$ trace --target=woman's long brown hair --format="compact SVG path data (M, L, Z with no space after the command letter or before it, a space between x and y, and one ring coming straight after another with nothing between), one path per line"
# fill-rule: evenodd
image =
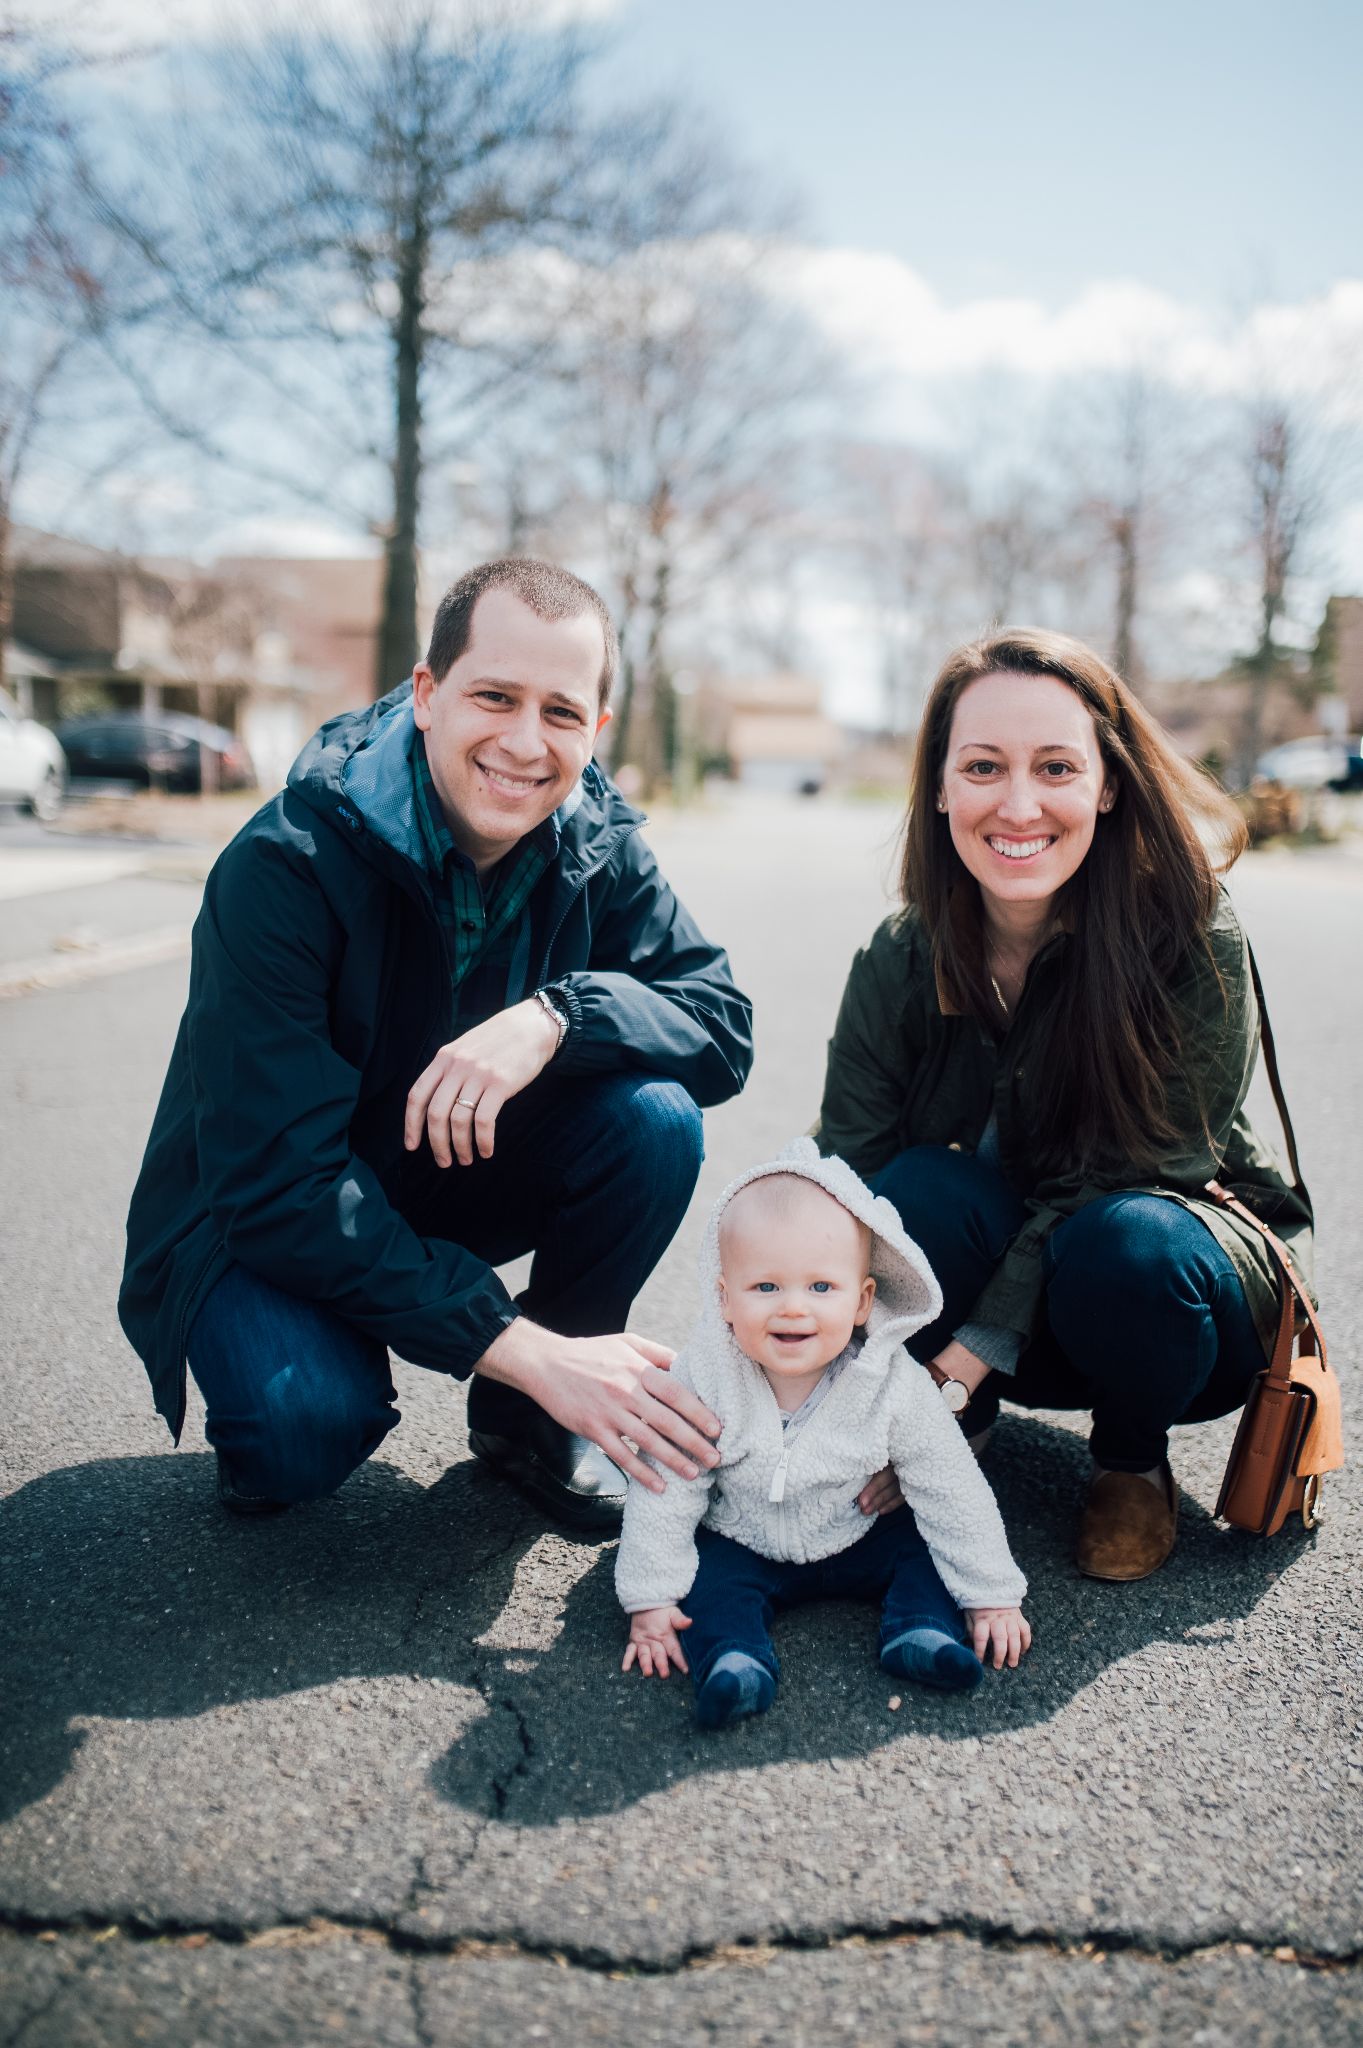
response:
M1036 1170L1043 1171L1112 1161L1148 1166L1177 1134L1169 1113L1169 1084L1180 1058L1180 1023L1169 989L1176 965L1205 939L1223 873L1248 843L1244 823L1223 790L1173 749L1162 730L1111 668L1082 643L1052 632L1018 628L983 637L951 654L929 694L917 743L904 841L901 883L904 901L918 909L930 934L938 984L954 1008L998 1027L1003 1014L987 968L980 891L953 846L947 817L936 808L956 702L969 684L987 675L1052 677L1072 688L1094 719L1101 756L1118 792L1112 811L1099 815L1091 848L1056 905L1069 940L1063 949L1051 1017L1031 1072Z

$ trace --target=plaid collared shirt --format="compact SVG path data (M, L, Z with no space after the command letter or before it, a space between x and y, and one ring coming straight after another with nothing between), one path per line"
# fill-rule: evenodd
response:
M471 860L457 845L448 827L427 760L424 734L419 733L412 753L414 805L434 897L451 960L453 985L456 989L489 945L519 916L539 879L557 855L560 835L556 818L552 815L516 844L495 867L485 888Z

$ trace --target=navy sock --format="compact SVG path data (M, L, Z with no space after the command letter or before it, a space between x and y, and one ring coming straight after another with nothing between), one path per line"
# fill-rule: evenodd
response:
M705 1729L719 1729L742 1717L767 1712L775 1696L775 1682L770 1673L758 1660L744 1652L730 1651L717 1658L695 1695L696 1722Z
M942 1629L931 1626L920 1626L907 1631L885 1646L880 1659L883 1668L893 1676L946 1691L967 1691L979 1684L984 1674L983 1666L972 1650Z

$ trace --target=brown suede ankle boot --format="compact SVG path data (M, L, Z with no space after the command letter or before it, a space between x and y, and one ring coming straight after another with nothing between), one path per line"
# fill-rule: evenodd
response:
M1166 1463L1163 1492L1139 1474L1106 1471L1092 1481L1081 1518L1076 1561L1081 1574L1113 1582L1137 1581L1155 1572L1171 1554L1176 1536L1179 1490Z

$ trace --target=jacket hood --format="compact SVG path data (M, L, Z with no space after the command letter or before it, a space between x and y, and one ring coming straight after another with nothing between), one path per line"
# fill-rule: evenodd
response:
M865 1330L864 1362L883 1361L891 1351L942 1314L943 1296L925 1254L905 1232L895 1207L885 1198L874 1194L842 1158L822 1156L812 1137L800 1136L773 1159L738 1176L724 1189L711 1214L700 1253L703 1322L712 1322L737 1350L719 1303L719 1226L724 1211L739 1191L760 1179L777 1175L796 1175L822 1188L871 1230L870 1270L877 1287Z
M290 770L286 785L317 811L335 820L358 845L377 845L418 869L424 868L424 851L412 793L411 759L417 732L411 710L412 684L410 678L376 703L338 716L322 726L305 745ZM625 803L593 760L588 762L581 778L555 814L561 834L572 822L581 857L590 863L597 833L617 832L643 822L641 815Z

